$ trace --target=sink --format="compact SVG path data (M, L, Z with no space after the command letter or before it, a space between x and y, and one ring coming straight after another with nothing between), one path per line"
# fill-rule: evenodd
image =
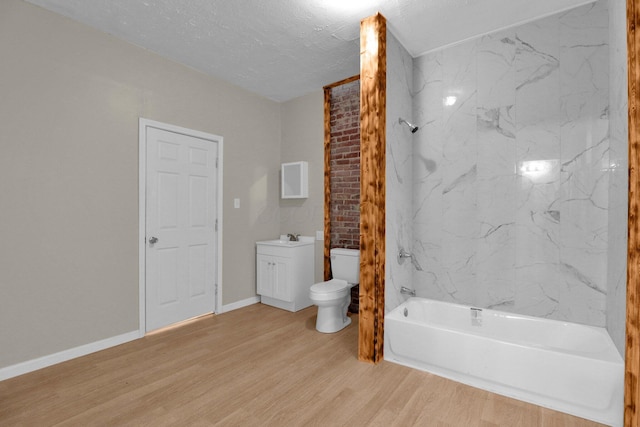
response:
M290 241L286 235L280 235L278 239L262 241L257 242L257 244L284 247L296 247L301 246L310 245L314 243L314 238L309 236L299 236L299 241Z
M309 242L304 240L296 241L291 241L280 239L273 239L275 240L260 241L256 243L259 244L286 247L292 247L308 245L313 243L313 241Z

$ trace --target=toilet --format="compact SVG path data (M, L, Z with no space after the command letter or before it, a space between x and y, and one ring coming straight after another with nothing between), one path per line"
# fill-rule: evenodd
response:
M356 249L349 249L335 248L330 250L330 261L334 279L312 285L310 289L310 299L318 308L316 328L321 333L332 333L340 331L351 323L351 319L346 315L351 299L351 288L359 283L360 263L360 252Z

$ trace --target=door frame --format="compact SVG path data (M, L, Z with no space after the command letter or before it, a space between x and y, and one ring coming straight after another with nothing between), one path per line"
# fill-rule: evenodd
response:
M147 166L146 162L147 146L147 128L150 127L210 141L217 143L217 180L216 215L217 221L216 258L216 272L214 288L215 305L214 313L222 313L222 296L223 292L222 273L223 204L223 137L208 133L139 117L139 236L139 245L139 334L142 338L146 333L146 219L146 200Z

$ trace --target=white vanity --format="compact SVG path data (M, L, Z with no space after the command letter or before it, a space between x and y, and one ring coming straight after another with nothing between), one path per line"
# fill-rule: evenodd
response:
M314 283L314 237L300 236L298 241L289 241L284 235L279 239L257 242L256 257L256 270L257 292L261 297L262 303L293 312L306 308L313 304L310 298L310 288Z

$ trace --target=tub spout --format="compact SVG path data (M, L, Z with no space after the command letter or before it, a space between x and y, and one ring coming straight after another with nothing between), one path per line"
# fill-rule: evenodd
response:
M416 291L407 287L403 286L402 286L399 293L409 295L413 297L417 296L416 295Z

